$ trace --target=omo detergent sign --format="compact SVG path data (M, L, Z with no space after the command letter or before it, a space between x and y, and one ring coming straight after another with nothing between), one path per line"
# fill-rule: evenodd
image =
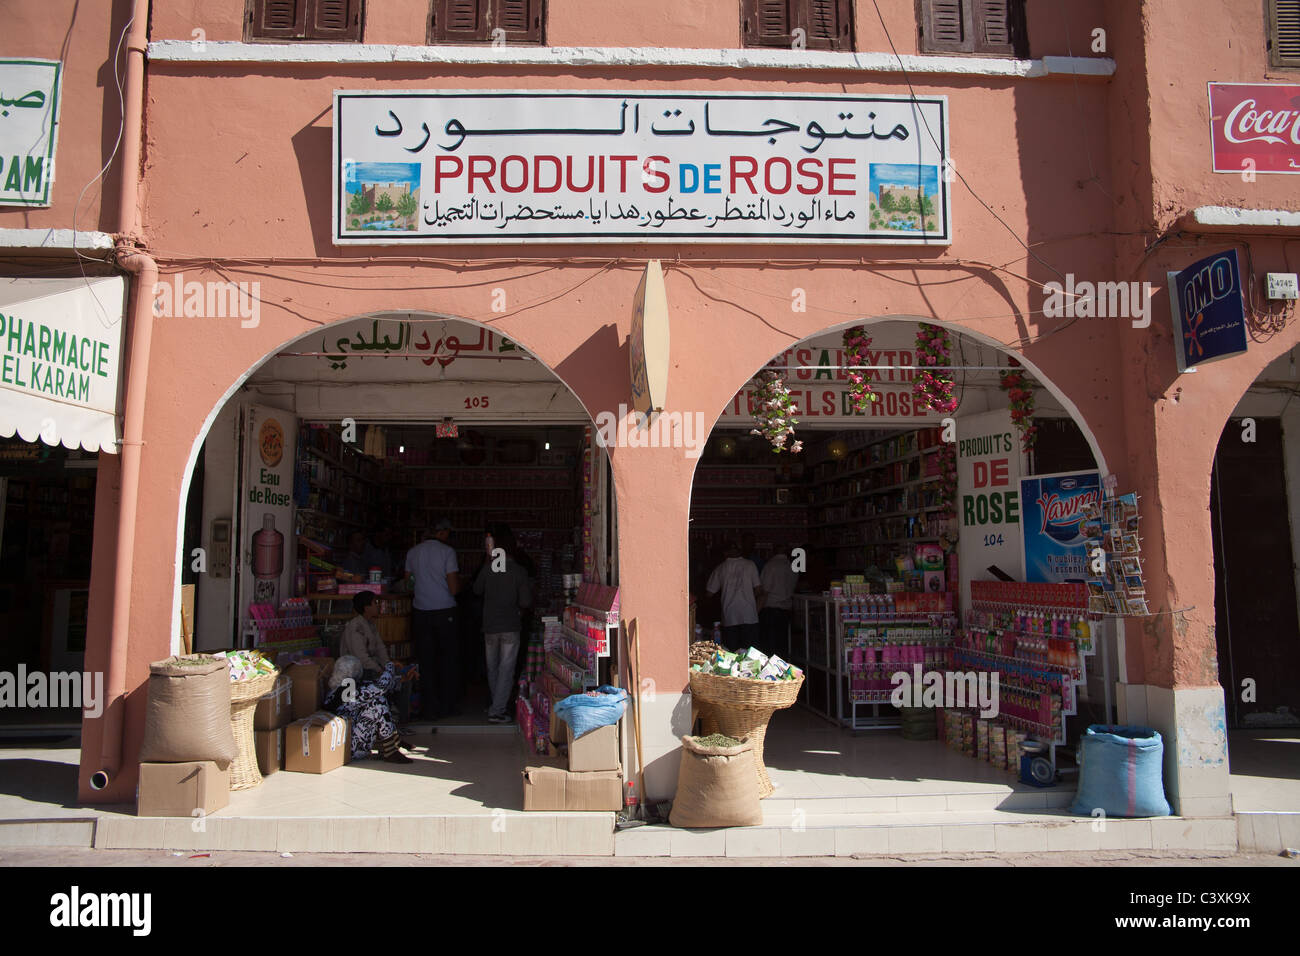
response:
M1244 353L1248 349L1241 282L1236 249L1230 249L1197 261L1179 273L1168 272L1178 370L1182 372L1199 365Z
M1089 471L1027 477L1020 480L1020 496L1025 580L1029 582L1085 581L1089 576L1086 541L1091 535L1084 529L1085 513L1089 504L1100 507L1102 494L1099 471Z
M369 91L334 93L334 243L619 241L720 242L832 242L947 245L951 240L946 97L922 97L680 92L484 91Z

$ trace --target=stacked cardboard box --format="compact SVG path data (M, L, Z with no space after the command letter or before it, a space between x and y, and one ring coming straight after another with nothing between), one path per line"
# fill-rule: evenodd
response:
M254 714L254 737L259 768L264 777L284 769L285 730L292 718L292 698L293 682L288 675L282 674L277 678L272 692L260 699Z
M141 763L137 794L137 815L144 817L197 817L207 815L228 805L230 792L229 765L223 768L211 760L168 763Z
M289 724L284 730L285 744L285 770L293 772L324 774L342 766L350 760L351 729L347 719L322 711Z
M559 721L563 726L563 737L553 737L567 741L567 769L558 765L558 761L527 767L524 771L524 809L541 811L618 810L623 806L622 778L618 744L618 724L608 725L589 732L575 740L567 723Z

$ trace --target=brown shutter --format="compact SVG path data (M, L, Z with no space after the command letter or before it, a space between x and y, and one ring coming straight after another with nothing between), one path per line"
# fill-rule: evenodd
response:
M488 10L488 0L433 0L429 42L456 43L482 43L489 41Z
M303 37L312 40L324 40L340 42L353 41L358 43L361 39L361 0L308 0L308 13Z
M804 26L807 32L807 48L812 49L835 50L853 50L852 26L853 17L851 0L805 0L802 16L796 26Z
M1024 0L974 0L974 23L975 31L973 52L996 56L1008 56L1027 55L1024 40Z
M973 35L971 15L971 0L921 0L921 53L971 52L973 48Z
M253 0L249 13L248 32L248 39L295 39L303 36L305 26L307 0Z
M742 38L745 46L761 46L790 48L793 42L792 31L797 22L799 0L742 0Z
M1300 0L1271 0L1269 7L1268 38L1270 53L1270 65L1277 67L1300 67Z
M543 43L544 0L495 0L492 15L491 29L501 28L505 30L507 43Z

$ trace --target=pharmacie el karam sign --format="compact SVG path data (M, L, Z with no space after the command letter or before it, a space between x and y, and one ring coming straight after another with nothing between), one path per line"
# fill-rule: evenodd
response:
M410 92L336 91L334 99L333 235L335 244L424 242L660 241L739 242L751 241L949 244L951 230L947 183L947 98L659 93Z

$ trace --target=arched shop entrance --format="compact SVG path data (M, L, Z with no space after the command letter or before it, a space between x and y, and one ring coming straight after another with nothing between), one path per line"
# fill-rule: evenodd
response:
M1295 401L1300 385L1294 348L1269 364L1242 397L1220 435L1212 471L1210 493L1215 579L1215 621L1219 678L1225 697L1233 806L1240 811L1276 810L1295 806L1294 780L1300 776L1300 614L1297 609L1300 518L1300 402Z
M1082 561L1084 532L1096 533L1082 507L1099 501L1104 464L1068 400L1032 370L1012 367L1004 349L948 328L955 410L935 411L913 392L918 364L918 322L890 320L865 325L870 384L878 398L865 412L853 406L842 329L817 334L775 357L764 370L778 373L794 399L800 453L776 452L767 437L753 434L755 379L722 411L696 470L691 500L690 579L699 640L724 621L719 594L708 592L729 540L740 546L740 561L753 560L763 589L777 593L776 610L761 609L758 628L726 633L802 669L805 681L797 706L772 716L764 759L780 797L862 800L861 809L922 809L1060 806L1074 789L1071 747L1086 724L1111 720L1110 688L1116 670L1114 618L1089 601L1091 573ZM1045 790L1018 782L1020 741L1040 740L1058 775ZM1036 440L1026 453L1010 406L1024 404L1031 393ZM895 688L910 688L920 679L908 709L893 706ZM789 600L781 591L787 567L800 572ZM1115 585L1091 582L1102 603ZM926 674L957 675L936 688Z
M425 812L465 812L519 804L520 751L514 724L489 725L482 606L473 586L486 561L485 534L499 523L511 527L532 580L532 608L526 611L509 713L520 720L530 750L545 752L550 731L549 697L541 691L551 649L575 667L565 675L577 689L609 681L618 642L590 650L573 636L597 610L616 610L618 571L614 500L607 455L596 443L590 416L566 384L522 347L485 326L446 317L406 312L377 314L335 323L288 343L249 372L213 413L194 455L180 550L182 620L193 623L180 645L199 651L255 646L284 666L297 657L336 657L356 591L371 590L379 596L378 629L391 659L405 666L421 658L412 629L412 597L404 582L404 554L447 518L459 568L459 644L438 656L435 685L412 680L401 708L415 766L402 772L442 782L423 794ZM240 797L250 805L277 797L271 785ZM455 797L457 781L478 783L465 796ZM433 715L423 696L436 696L440 713ZM300 700L294 713L312 709Z

